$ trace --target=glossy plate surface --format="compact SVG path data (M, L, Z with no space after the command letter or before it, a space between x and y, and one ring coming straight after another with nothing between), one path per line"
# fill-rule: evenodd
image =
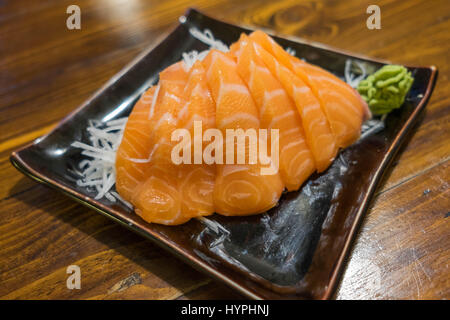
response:
M412 71L415 81L403 107L393 112L385 119L385 128L367 136L340 153L330 168L320 175L313 175L298 192L284 194L277 207L264 214L250 217L224 217L216 215L207 218L206 224L195 219L181 226L171 227L148 224L123 205L105 200L94 200L95 194L76 184L78 163L84 158L78 149L70 146L74 140L86 141L86 129L89 120L106 121L127 116L141 93L150 85L157 81L158 72L182 58L182 53L195 49L203 50L208 47L190 35L189 28L194 27L200 30L210 29L216 38L227 44L236 41L241 33L249 30L213 19L191 9L176 29L154 48L145 52L110 81L91 98L61 122L55 130L12 154L11 161L22 172L40 182L50 185L86 205L161 245L198 269L229 285L250 298L261 299L326 299L331 297L341 272L352 241L378 183L392 159L424 108L431 94L437 74L436 67L407 67ZM297 55L343 78L346 60L350 59L364 63L369 70L376 70L386 62L361 57L329 48L323 45L307 43L298 39L290 40L274 37L282 46L294 49Z

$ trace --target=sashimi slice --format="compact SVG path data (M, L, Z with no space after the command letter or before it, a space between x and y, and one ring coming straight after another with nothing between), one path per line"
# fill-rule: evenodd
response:
M326 116L323 111L319 102L309 87L303 80L282 64L272 55L256 42L252 41L252 43L256 53L262 60L271 72L281 83L287 92L294 101L301 118L308 146L312 153L315 161L315 165L318 172L326 170L334 159L337 153L337 148L335 136L332 132Z
M237 165L236 158L234 164L216 164L216 179L214 191L214 203L216 212L225 215L245 215L261 213L275 206L281 195L283 184L278 173L262 176L260 163L249 164L248 152L246 152L246 163ZM225 142L227 135L227 129L253 129L258 130L260 126L258 111L250 94L247 87L238 74L236 64L230 55L212 49L204 61L209 86L216 105L216 128L220 130ZM224 142L223 149L226 153L230 153ZM235 140L234 147L235 157L237 145ZM250 149L246 143L246 151Z
M343 81L319 67L297 60L294 64L294 70L304 81L308 83L323 105L329 121L337 140L338 146L344 148L355 142L360 137L362 123L371 116L367 104L356 91Z
M181 209L181 196L178 187L177 174L177 166L172 162L171 153L174 144L171 140L171 134L177 127L177 119L179 111L184 103L183 94L183 89L186 84L187 74L181 62L172 66L161 72L159 85L160 91L155 104L151 118L152 123L151 132L151 136L152 150L148 156L149 166L147 170L147 179L135 189L135 194L131 197L131 202L135 207L135 212L148 222L153 222L161 224L172 225L180 224L185 222L190 219L183 215Z
M125 200L130 200L135 192L137 186L145 180L148 162L136 162L131 159L146 159L152 148L150 136L151 135L149 115L151 105L154 98L157 87L153 86L146 91L135 105L128 119L124 132L121 143L116 154L116 160L115 164L116 170L116 189Z
M157 109L160 105L161 98L164 94L165 89L161 90L161 83L148 89L141 97L134 107L129 117L126 125L121 143L116 154L116 188L120 195L126 200L132 202L132 198L136 193L136 187L144 182L149 175L148 171L151 163L150 159L156 144L155 137L152 133L152 127L156 124L155 115L161 114L161 110ZM187 78L186 72L184 72L182 63L177 63L170 66L161 73L162 82L166 81L170 81L171 85L171 90L180 94L182 91Z
M327 71L317 66L312 65L297 58L289 54L269 36L261 31L255 31L249 37L255 41L275 57L278 61L291 70L303 80L312 90L320 102L323 110L324 110L339 147L344 148L351 144L359 138L362 122L371 117L371 115L366 102L360 96L357 92L346 83Z
M236 55L238 63L237 64L238 71L241 77L246 83L259 109L260 123L261 127L269 129L279 129L280 153L280 173L283 181L288 191L297 190L303 183L315 170L314 160L305 139L304 132L298 112L295 105L286 92L279 81L272 75L263 62L256 54L253 47L249 42L247 36L243 34L238 42L230 48L230 51Z
M191 68L189 77L184 91L187 101L178 114L178 128L188 129L190 136L190 164L180 164L178 170L178 186L181 197L181 209L184 215L188 217L206 216L214 213L214 201L213 196L215 180L215 164L205 164L202 160L204 146L202 146L202 132L215 127L215 104L206 81L206 74L203 66L201 62L197 60ZM199 124L202 130L194 133L194 126ZM194 148L194 143L197 143L197 148ZM200 160L201 163L194 163Z

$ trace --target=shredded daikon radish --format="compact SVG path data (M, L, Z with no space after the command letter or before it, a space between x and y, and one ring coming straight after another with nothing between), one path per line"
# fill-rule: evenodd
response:
M116 191L110 191L110 192L114 197L118 199L131 209L133 209L133 205L127 201L122 198Z
M207 227L218 235L223 234L228 236L230 232L222 226L219 222L212 220L211 220L206 217L197 217L197 219L201 222Z
M132 205L121 198L113 189L116 177L115 172L115 162L116 152L120 143L126 123L128 119L127 117L109 121L105 123L98 121L88 121L88 127L86 130L90 144L85 143L78 141L72 143L73 147L78 148L82 150L81 154L89 157L92 159L85 159L79 163L80 177L77 181L77 185L97 192L95 199L100 199L104 197L112 202L120 201L132 209Z
M228 46L223 43L222 41L218 40L215 39L210 29L204 29L203 32L199 30L196 28L190 28L189 31L192 36L209 46L210 46L211 49L216 49L224 52L228 52L229 50Z
M209 50L206 50L199 52L196 50L194 50L187 53L183 53L183 60L187 68L187 71L190 70L190 69L196 61L203 61L203 60L209 52Z
M286 52L293 56L297 55L296 54L296 50L293 49L289 47L288 46L285 50Z
M344 72L345 76L345 80L351 87L356 88L361 80L365 79L367 72L363 64L357 61L355 61L351 59L347 59L345 65L345 70ZM354 64L358 67L360 71L359 76L354 73L353 74L352 68L353 64Z
M382 130L385 128L384 117L380 118L382 119L372 119L368 120L362 124L360 140L365 138Z

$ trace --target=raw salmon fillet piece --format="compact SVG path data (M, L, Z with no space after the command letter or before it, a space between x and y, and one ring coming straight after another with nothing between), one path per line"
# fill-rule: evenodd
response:
M249 143L246 143L246 154L247 158L244 164L236 164L238 159L234 158L234 164L216 164L216 179L214 191L214 203L216 212L225 215L246 215L264 212L276 205L283 189L283 184L278 173L265 175L261 175L261 167L260 163L249 164ZM220 130L226 141L227 129L241 129L245 131L249 129L259 130L260 124L258 110L245 84L238 74L236 64L230 55L212 49L204 61L209 86L216 105L216 128ZM236 158L237 142L233 142L234 150L229 150L224 143L223 150L225 160L228 153L233 152Z
M213 196L216 171L215 164L207 164L202 161L204 145L202 142L202 133L211 128L215 128L215 104L208 87L205 70L201 62L197 61L191 68L189 76L184 92L186 98L186 102L183 106L178 115L178 128L182 128L189 131L190 151L189 164L180 164L178 170L178 183L181 199L181 209L183 214L189 218L193 217L210 215L214 213L214 201ZM194 128L195 125L200 126L201 132L195 135ZM197 143L200 148L194 149L194 143Z
M371 117L370 112L366 103L355 90L346 83L327 71L317 66L312 65L293 56L288 53L269 36L261 31L255 31L249 37L255 41L275 57L278 61L291 70L305 82L311 89L320 102L330 124L332 130L336 138L337 146L344 148L356 141L359 138L362 122Z
M312 153L315 161L315 166L318 172L326 170L334 159L337 153L337 148L335 136L332 132L326 116L323 111L319 102L309 87L305 82L285 66L278 62L278 60L257 43L252 41L255 51L271 72L281 83L288 94L294 101L301 118L308 146Z
M125 199L131 199L137 186L144 181L147 175L148 162L137 162L132 159L143 159L147 158L152 147L150 138L151 132L151 122L149 119L149 112L157 87L153 86L146 91L135 105L127 121L121 143L116 154L116 188L120 195Z
M293 101L291 100L281 84L269 71L262 60L257 56L252 45L247 36L243 34L238 42L231 46L230 52L235 54L237 61L238 71L241 77L246 83L259 109L260 123L261 127L269 129L278 129L280 146L279 150L280 164L280 174L285 185L288 191L297 190L303 183L315 170L315 166L313 157L307 145L300 117Z
M140 121L145 122L149 127L142 127L142 136L131 130L127 123L124 134L124 139L119 147L118 155L126 156L125 160L116 161L116 172L123 171L122 163L127 162L128 168L132 166L129 161L133 162L138 167L144 167L143 180L134 181L134 190L128 200L135 206L135 212L148 222L173 225L183 223L190 220L181 213L181 199L177 183L177 175L173 172L177 172L177 168L171 160L171 151L174 145L171 139L171 132L176 129L178 113L184 100L183 94L188 76L181 61L169 67L160 73L160 82L154 91L153 96L146 112L139 115ZM132 147L136 148L142 144L145 148L140 149L139 158L130 158L130 145L125 142L134 138ZM118 182L122 185L122 189L126 189L125 182ZM130 117L139 110L135 109ZM146 101L150 101L147 95Z

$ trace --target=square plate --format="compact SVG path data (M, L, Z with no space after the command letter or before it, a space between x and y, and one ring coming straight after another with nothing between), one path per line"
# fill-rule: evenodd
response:
M194 27L200 30L210 29L215 37L228 45L237 40L240 34L251 30L229 24L206 16L191 8L180 20L180 24L156 47L143 53L111 80L92 97L62 121L51 133L12 153L11 161L16 168L38 181L47 184L130 229L150 239L192 265L253 299L327 299L332 296L352 242L380 179L429 99L437 76L436 67L408 67L415 79L405 104L386 118L384 129L367 136L341 152L330 168L325 173L313 175L298 192L283 194L278 206L261 215L246 217L226 217L215 215L208 217L206 221L193 220L181 226L171 227L147 223L124 205L103 199L95 201L94 194L76 184L78 164L83 157L80 149L71 147L71 142L86 140L86 130L89 120L107 121L127 116L140 95L150 85L157 81L159 71L181 59L183 52L207 49L206 45L190 35L189 28ZM343 78L346 60L351 59L364 63L369 69L375 70L388 62L381 61L346 53L316 43L274 37L281 45L295 50L297 55Z

